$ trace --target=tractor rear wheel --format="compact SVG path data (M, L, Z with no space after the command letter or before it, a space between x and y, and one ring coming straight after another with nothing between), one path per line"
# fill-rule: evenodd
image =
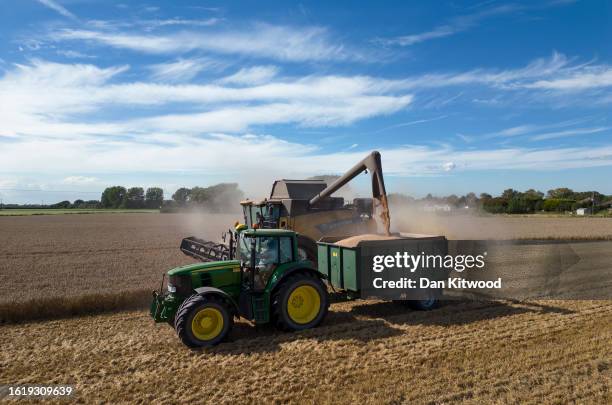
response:
M182 342L189 347L213 346L222 341L229 333L233 325L233 317L230 310L225 302L220 298L213 295L203 295L195 294L184 301L178 308L175 318L174 326L177 333Z
M320 324L328 312L329 302L327 291L325 286L318 277L310 273L300 273L291 276L279 286L278 290L274 293L272 301L272 314L275 325L281 330L292 331L308 329L315 327Z

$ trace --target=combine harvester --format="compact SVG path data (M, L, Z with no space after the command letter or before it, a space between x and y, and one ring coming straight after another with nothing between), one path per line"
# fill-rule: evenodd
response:
M389 234L390 220L382 169L380 152L374 151L359 162L342 176L328 186L324 180L276 180L273 184L269 199L258 201L245 200L241 202L244 216L243 223L249 228L293 230L298 233L298 253L301 258L317 262L317 241L324 237L337 237L373 233L378 233L379 227L376 218L381 218L384 233ZM233 249L231 237L228 244L203 240L193 236L183 239L180 248L184 253L202 261L214 261L232 259ZM373 198L356 198L349 204L345 204L344 198L330 196L361 173L370 171Z
M345 299L374 297L369 279L374 275L369 261L372 256L403 251L418 254L422 252L445 254L447 246L445 237L389 233L389 216L379 154L374 152L329 186L320 181L275 181L270 199L259 203L243 202L246 224L239 225L231 232L228 246L186 237L180 246L183 252L203 261L167 271L168 283L164 291L164 278L159 292L154 290L150 313L155 322L166 322L173 326L182 342L189 347L211 346L221 342L230 332L235 318L241 317L258 325L271 323L283 330L295 331L317 327L327 315L329 303L328 286ZM330 195L367 168L371 172L373 196L377 204L356 198L351 206L343 206L343 198L333 199ZM436 307L441 291L428 289L425 295L405 293L402 298L414 308L426 310ZM384 234L376 234L376 214L382 217ZM323 236L331 230L339 236ZM306 231L306 236L299 234L296 230ZM313 237L321 238L318 242L311 241ZM358 232L362 235L345 238ZM348 232L341 237L340 231Z

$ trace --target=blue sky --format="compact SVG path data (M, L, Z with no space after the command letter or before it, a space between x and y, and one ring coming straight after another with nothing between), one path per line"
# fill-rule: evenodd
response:
M319 174L341 173L372 149L381 150L389 191L414 195L480 192L498 193L506 188L546 190L562 186L612 194L612 116L612 5L607 1L479 2L338 2L138 2L70 0L0 1L0 197L6 202L53 202L60 199L97 198L104 187L115 184L164 187L168 195L180 186L208 185L223 181L237 181L251 197L265 197L274 178L298 178Z

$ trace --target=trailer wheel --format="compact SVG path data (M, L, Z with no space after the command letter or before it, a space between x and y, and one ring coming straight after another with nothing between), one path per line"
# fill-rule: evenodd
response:
M416 300L406 301L406 305L413 309L425 311L434 309L438 307L439 305L439 300L436 298L429 298L431 299L420 300Z
M272 314L273 320L277 328L287 331L294 331L307 329L315 327L320 324L328 312L329 302L327 291L324 285L319 278L312 274L308 273L299 273L291 276L284 282L281 285L273 296L272 303Z
M184 301L179 307L176 314L174 326L179 337L184 344L189 347L195 347L212 346L221 342L229 333L233 325L233 317L226 303L221 299L213 295L205 295L195 294Z
M440 303L440 299L443 291L440 288L435 290L428 290L429 297L419 300L413 300L399 301L404 305L415 310L425 311L434 309L438 307Z

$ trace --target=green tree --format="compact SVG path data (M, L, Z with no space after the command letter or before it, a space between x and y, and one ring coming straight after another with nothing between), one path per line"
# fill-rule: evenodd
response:
M65 200L51 205L50 208L61 209L66 209L71 208L71 204L70 201Z
M548 198L557 199L573 199L574 197L574 191L568 188L562 187L564 188L558 188L550 190L548 190L547 195Z
M147 208L153 209L157 209L161 207L163 202L163 189L156 187L150 187L152 188L147 188L145 198L145 203Z
M465 195L465 204L471 208L476 207L478 204L478 198L475 193L471 192Z
M483 200L483 209L488 212L493 213L505 213L507 210L508 200L500 197L494 197L496 198L487 199Z
M144 208L145 202L144 189L141 187L133 187L129 189L128 188L125 200L125 208L133 209L137 209Z
M113 186L105 189L101 197L101 206L104 208L117 208L121 207L125 199L127 191L124 187L120 186Z
M183 205L187 202L190 197L191 193L192 190L188 188L183 187L178 189L177 189L175 193L172 195L172 199L179 205Z
M503 198L507 200L509 200L519 195L519 192L511 188L504 190L501 196Z
M524 196L531 199L541 199L544 197L544 193L541 192L533 189L529 189L523 193Z

